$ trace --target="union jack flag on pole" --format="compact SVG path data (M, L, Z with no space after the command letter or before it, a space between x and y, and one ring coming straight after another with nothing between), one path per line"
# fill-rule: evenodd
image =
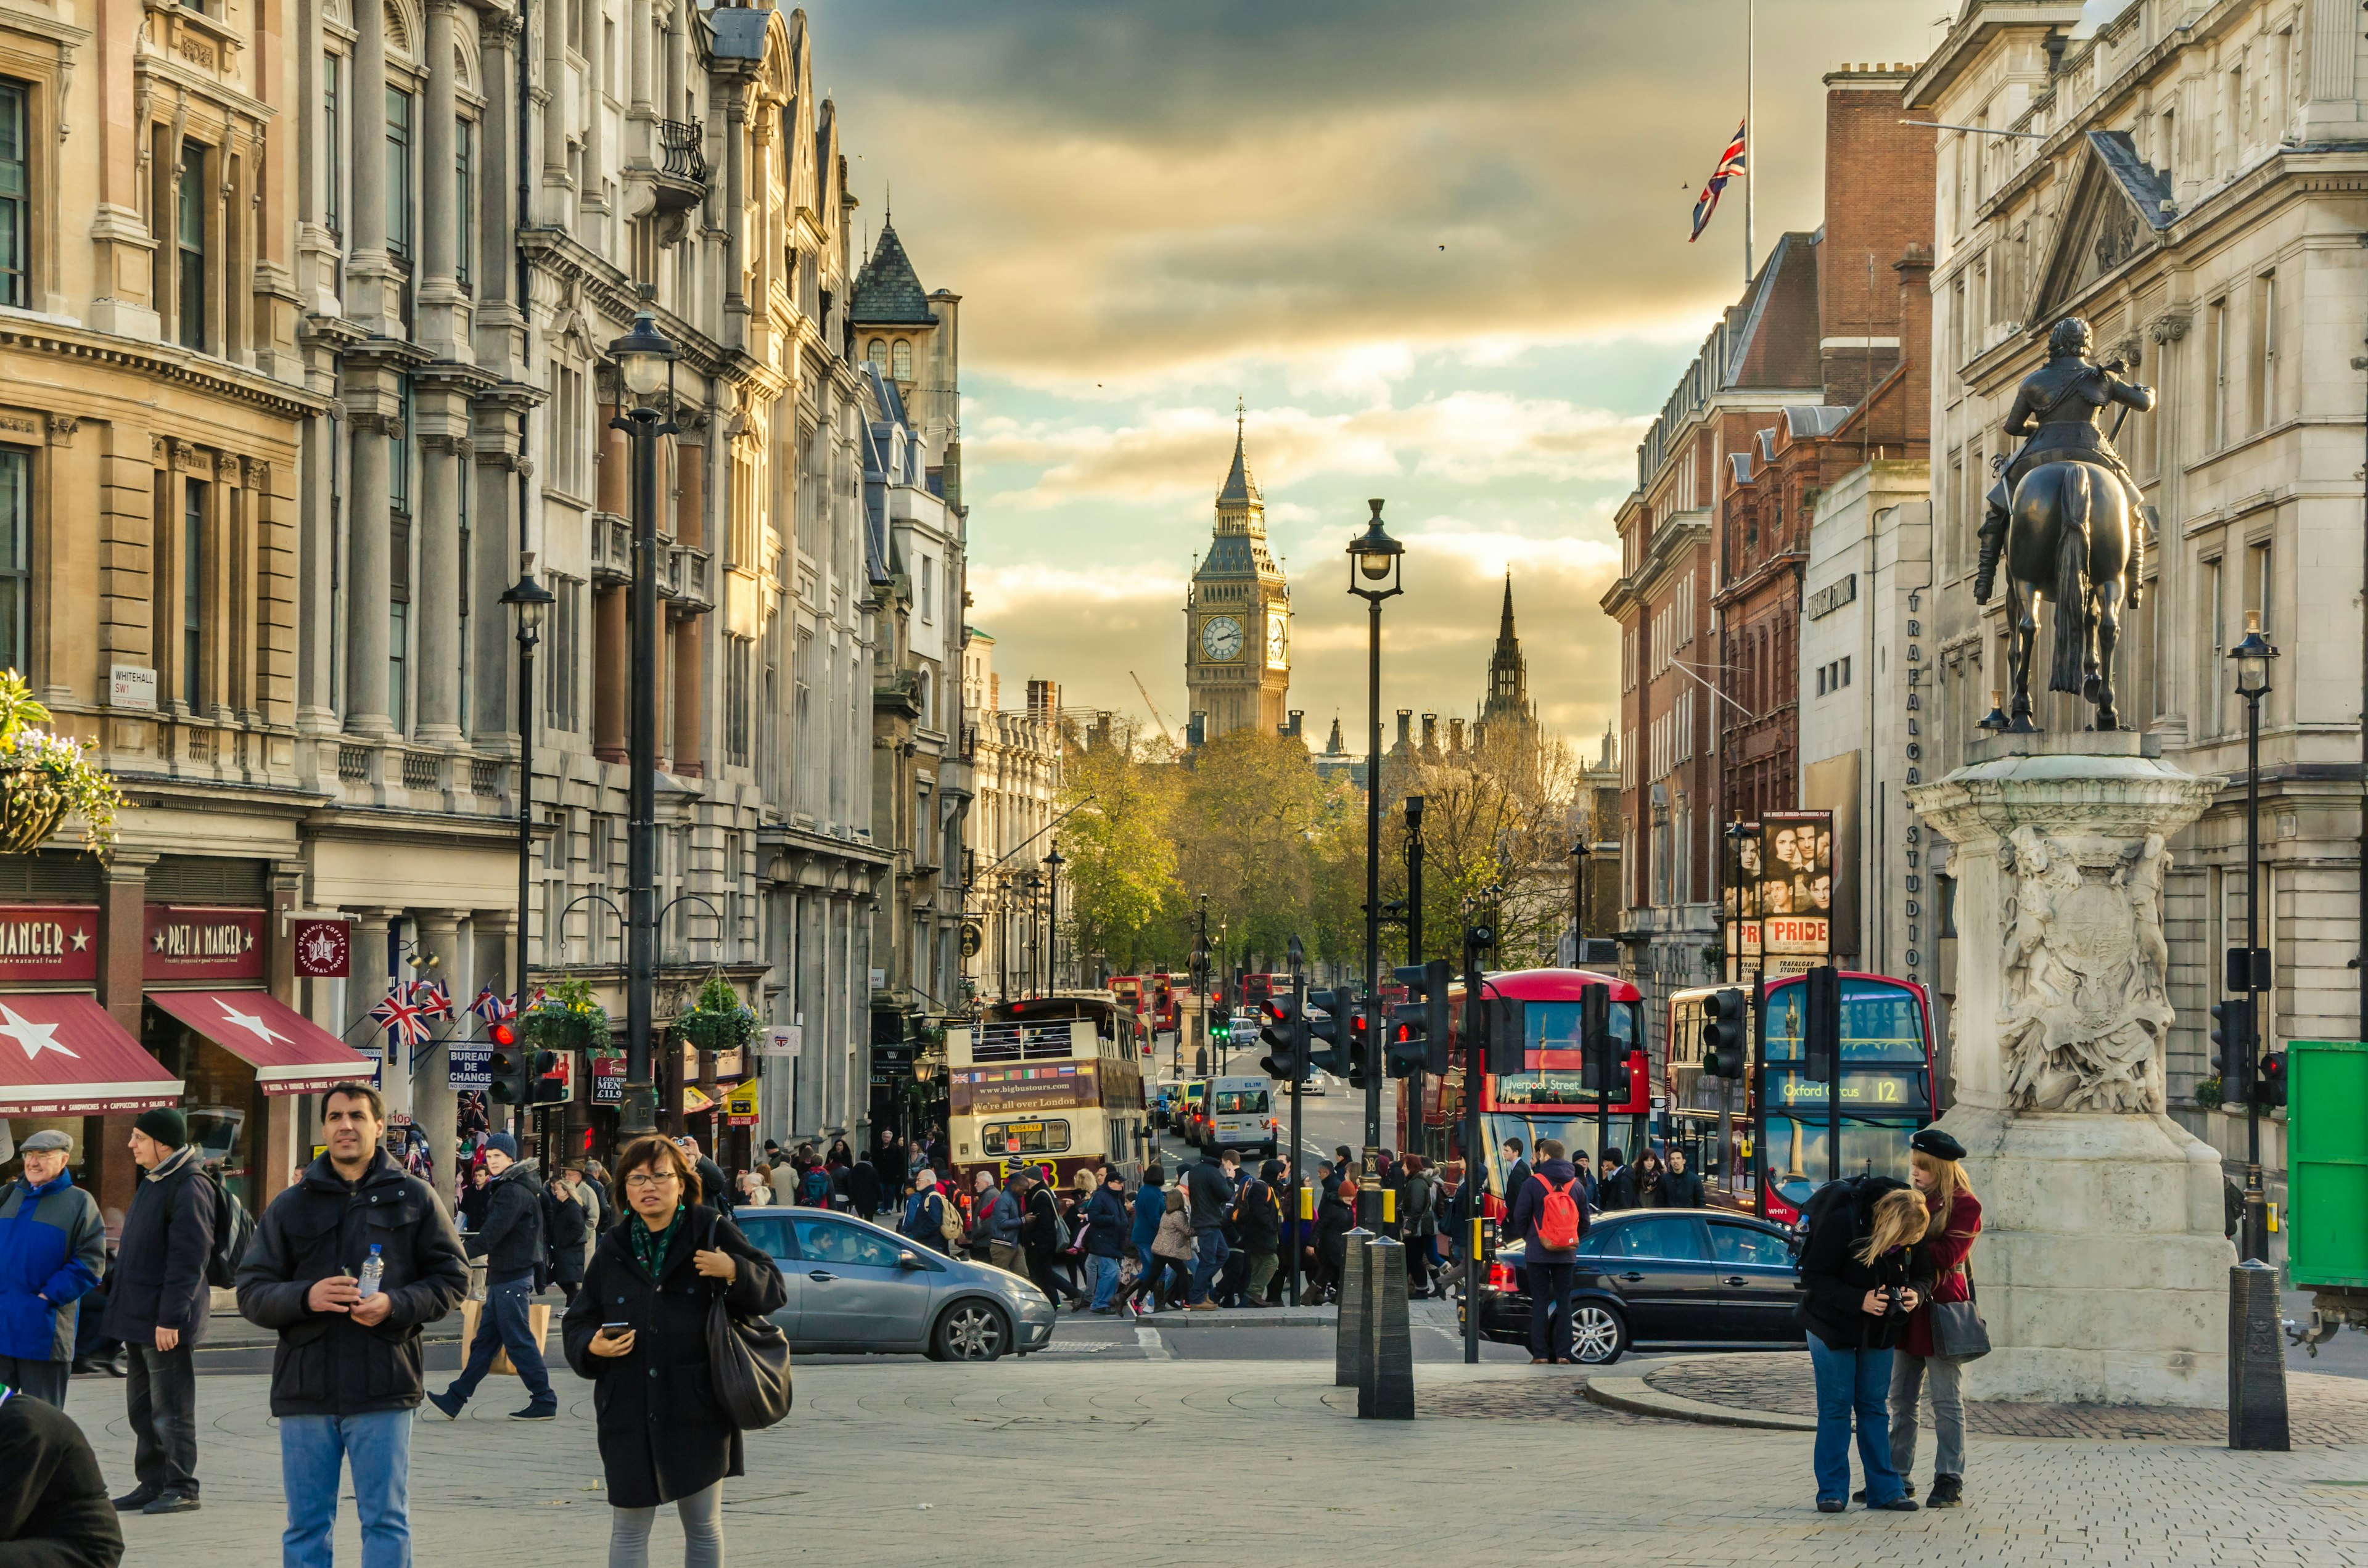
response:
M517 1010L514 1000L495 992L488 985L482 990L467 1010L488 1025L501 1021L514 1016Z
M1693 210L1692 232L1689 243L1698 240L1714 212L1725 185L1730 178L1747 178L1747 122L1741 123L1699 197Z
M400 1044L416 1048L430 1041L431 1031L422 1009L406 998L404 987L399 986L369 1011L369 1016Z
M454 1016L454 1008L449 994L438 981L415 981L410 987L410 1000L419 1010L424 1019L450 1018Z

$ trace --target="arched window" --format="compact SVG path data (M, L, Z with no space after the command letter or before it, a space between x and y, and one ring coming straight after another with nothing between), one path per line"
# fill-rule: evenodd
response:
M866 351L866 358L871 363L884 369L888 363L888 351L885 340L873 337L869 343Z
M906 381L912 380L912 358L911 345L908 340L900 339L895 341L894 347L892 377L901 381Z

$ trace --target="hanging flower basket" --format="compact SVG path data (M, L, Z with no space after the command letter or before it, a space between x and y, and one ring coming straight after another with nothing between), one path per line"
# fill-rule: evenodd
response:
M709 976L692 1009L677 1016L672 1026L674 1032L703 1051L721 1052L743 1048L756 1041L762 1030L762 1019L743 1003L730 982L719 973Z
M519 1032L528 1042L540 1049L558 1051L590 1050L606 1047L611 1039L609 1016L593 997L589 983L571 975L564 977L536 1004L519 1016Z
M84 822L83 846L104 858L115 843L115 815L126 804L111 777L87 757L84 744L40 727L51 723L51 716L14 670L0 671L0 854L28 854L45 843L69 816L79 813Z

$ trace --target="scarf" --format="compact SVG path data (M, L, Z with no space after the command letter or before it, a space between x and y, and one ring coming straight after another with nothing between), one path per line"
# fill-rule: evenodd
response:
M687 1212L687 1206L678 1204L674 1215L664 1231L653 1231L638 1214L634 1215L630 1238L630 1244L634 1260L654 1283L658 1279L675 1236L681 1228Z

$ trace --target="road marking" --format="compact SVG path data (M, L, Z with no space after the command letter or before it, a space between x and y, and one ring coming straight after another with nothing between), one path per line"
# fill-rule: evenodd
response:
M1173 1353L1164 1344L1157 1330L1148 1325L1137 1324L1135 1331L1137 1346L1144 1350L1147 1358L1156 1359L1173 1359Z

